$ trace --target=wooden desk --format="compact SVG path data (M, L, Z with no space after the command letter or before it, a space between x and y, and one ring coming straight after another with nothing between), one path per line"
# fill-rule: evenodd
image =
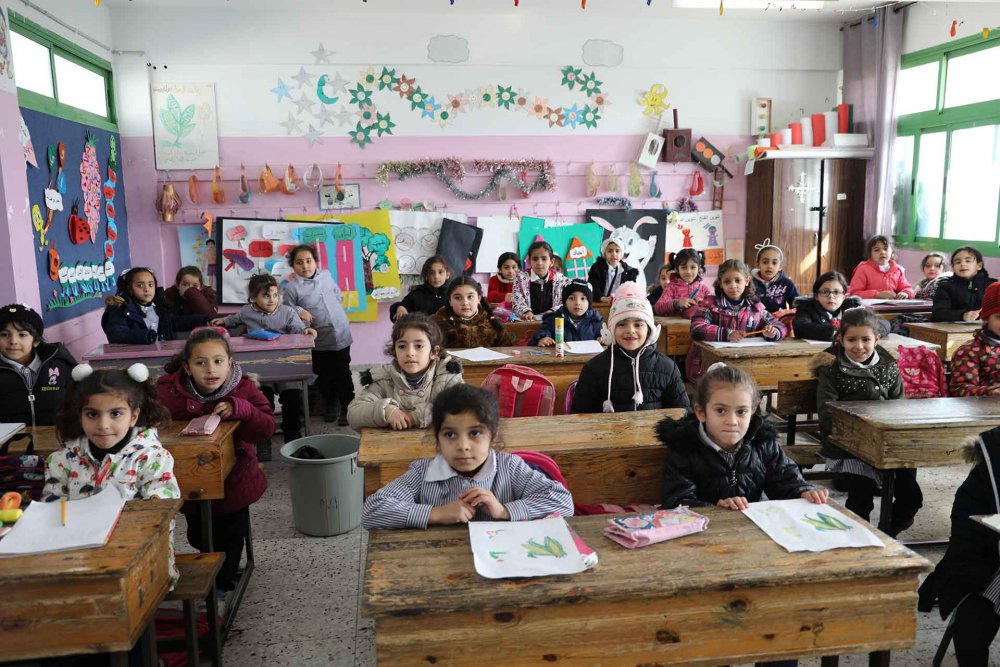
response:
M808 365L812 358L829 346L809 343L801 339L786 338L771 346L715 348L701 341L695 343L702 353L702 369L706 369L713 363L720 362L739 367L751 374L761 391L775 391L779 380L799 380L815 377ZM881 339L880 344L894 356L898 355L897 347L901 344L909 346L922 345L934 349L931 344L895 334L891 334Z
M994 397L957 397L951 398L916 399L903 404L897 401L835 402L831 404L832 412L831 439L841 448L883 472L882 499L879 528L889 527L891 520L894 474L897 469L954 465L964 463L962 452L966 438L1000 425L1000 402Z
M604 321L608 320L610 313L611 303L594 300L592 303L592 307L599 313Z
M541 320L536 320L528 321L520 320L522 321L510 322L503 324L504 329L510 332L515 336L515 340L519 341L534 334L541 327Z
M167 593L169 583L168 560L171 521L181 505L180 501L143 501L127 502L119 522L105 547L33 555L29 557L0 557L0 617L3 629L2 660L23 660L88 653L120 653L129 651L152 622L154 612Z
M656 346L659 352L670 356L679 356L686 355L691 344L690 329L690 320L685 318L669 316L654 316L655 323L661 326L661 334Z
M516 364L530 367L546 376L552 383L556 390L555 414L563 414L566 391L571 383L577 380L584 364L596 355L588 354L581 355L567 353L561 358L556 356L554 348L542 348L527 346L520 347L497 347L489 349L512 356L505 359L486 361L467 361L462 358L464 382L474 386L480 386L490 372L505 364ZM516 350L519 354L513 355Z
M303 423L305 436L311 435L308 386L316 377L312 369L312 351L315 342L311 336L296 334L283 334L280 338L270 341L261 341L239 336L229 338L232 356L245 372L255 373L262 384L283 383L300 384L303 406ZM142 362L148 365L153 378L164 374L163 365L172 357L182 351L186 340L169 340L147 345L107 344L95 347L82 358L96 369L125 369L133 363Z
M741 513L713 507L697 509L711 518L706 532L630 551L601 536L609 516L574 517L568 520L584 541L598 552L600 562L594 569L575 575L520 579L485 579L475 572L466 526L435 527L425 530L372 531L369 538L362 615L376 620L377 662L388 665L483 665L485 657L502 653L504 665L572 664L577 665L713 665L876 651L875 657L888 664L888 650L912 646L915 640L918 575L931 570L930 562L886 536L884 549L842 549L816 553L787 553Z
M867 307L881 316L904 314L928 314L932 311L933 305L933 301L927 300L906 300L905 302L895 303L884 303L868 305Z
M974 322L938 322L908 323L910 337L938 345L938 352L944 361L950 361L958 347L972 339L975 332L982 328L982 321Z
M558 463L571 488L575 501L584 504L609 503L662 503L662 480L665 452L653 429L659 420L668 416L678 419L684 415L684 409L662 409L629 413L596 414L502 419L500 432L506 451L533 450L549 455ZM405 472L413 460L435 456L435 442L425 430L394 431L386 429L364 428L361 433L358 463L365 468L365 496L369 495Z

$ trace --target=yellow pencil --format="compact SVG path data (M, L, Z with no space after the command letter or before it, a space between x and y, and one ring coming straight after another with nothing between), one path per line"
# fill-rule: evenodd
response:
M67 522L67 502L65 496L61 500L61 522L64 527Z

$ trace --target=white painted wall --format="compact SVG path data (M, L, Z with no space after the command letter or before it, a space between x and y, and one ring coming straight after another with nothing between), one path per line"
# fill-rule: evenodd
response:
M953 20L957 20L962 24L956 27L956 39L980 34L985 26L994 29L1000 28L1000 2L956 3L922 3L918 2L905 10L903 49L904 54L939 45L951 41L950 31Z
M6 6L15 12L100 57L110 61L113 55L109 49L112 43L111 10L106 4L96 6L92 1L70 0L30 0L31 6L17 0L6 0ZM73 28L67 28L43 13L45 11Z

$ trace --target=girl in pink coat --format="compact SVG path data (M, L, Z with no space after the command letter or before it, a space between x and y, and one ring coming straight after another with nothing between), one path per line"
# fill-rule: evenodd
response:
M671 273L669 281L654 305L655 315L673 315L689 319L693 317L701 301L712 294L712 288L702 280L705 270L703 253L692 248L685 248L673 255L669 267Z
M856 266L848 290L848 296L856 296L863 299L913 299L915 290L906 279L904 268L891 259L892 247L888 237L876 234L867 240L865 250L868 258Z

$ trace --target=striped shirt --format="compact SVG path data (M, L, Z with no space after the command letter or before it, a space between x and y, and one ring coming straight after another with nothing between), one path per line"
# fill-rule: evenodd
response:
M427 528L431 509L457 500L464 492L476 487L490 490L509 512L512 520L528 520L542 518L554 512L566 517L573 516L573 499L568 490L542 473L533 469L518 456L491 449L488 459L474 477L465 477L452 469L440 453L434 459L420 459L411 463L407 472L374 493L365 501L362 516L362 523L366 529ZM472 520L493 520L483 507L478 507Z

